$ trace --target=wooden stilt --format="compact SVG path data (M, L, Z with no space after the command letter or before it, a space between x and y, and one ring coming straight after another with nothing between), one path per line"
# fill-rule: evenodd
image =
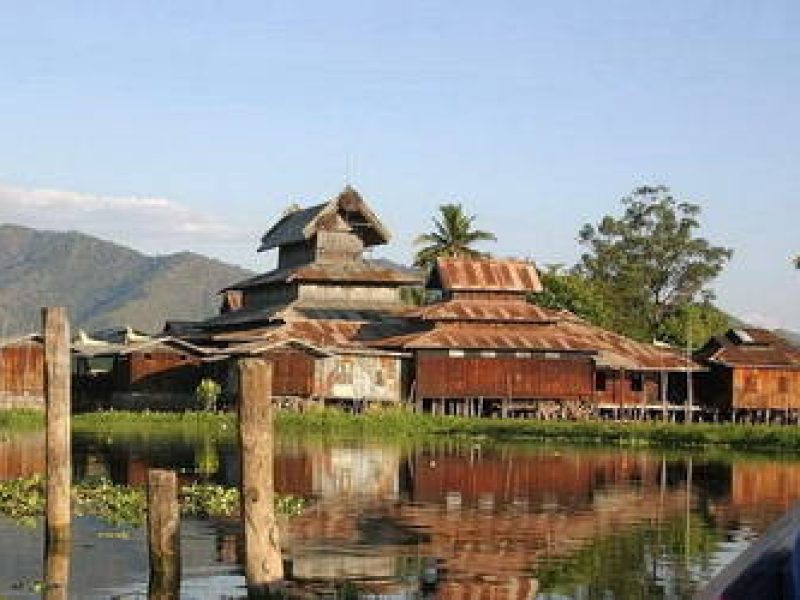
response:
M147 500L148 504L148 541L150 566L149 599L172 600L180 597L181 564L180 551L180 513L178 499L178 485L175 471L159 469L148 470Z
M273 421L270 398L272 383L272 364L258 359L247 358L239 360L238 367L240 387L239 437L241 472L241 516L245 546L245 573L249 598L263 598L269 595L271 586L283 578L283 564L274 504Z
M69 597L68 590L68 585L70 565L70 543L65 540L55 540L46 544L45 559L45 587L44 596L45 600L65 600Z
M69 542L71 515L70 505L71 471L71 399L70 394L71 382L69 326L65 307L49 307L42 310L44 337L44 373L46 404L46 544Z

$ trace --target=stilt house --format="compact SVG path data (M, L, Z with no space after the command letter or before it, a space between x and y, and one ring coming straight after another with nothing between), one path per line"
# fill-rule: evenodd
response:
M708 373L701 377L700 395L708 406L734 418L756 418L769 420L770 416L789 417L793 420L800 417L800 349L769 330L756 328L739 328L730 330L724 335L713 338L696 354L696 358L710 369Z

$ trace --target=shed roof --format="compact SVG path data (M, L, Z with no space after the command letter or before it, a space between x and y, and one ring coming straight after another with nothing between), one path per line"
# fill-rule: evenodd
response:
M276 247L298 243L309 239L315 234L327 215L339 213L345 216L347 221L353 223L366 247L388 243L390 234L367 205L361 196L355 189L348 185L340 194L327 202L306 208L287 211L263 236L258 251L264 251Z
M704 362L721 364L736 367L781 367L795 369L800 369L800 349L773 332L763 328L739 328L729 330L726 334L712 338L697 354L697 359Z
M427 287L449 291L481 291L526 293L531 292L540 292L542 287L534 264L526 261L503 259L439 258L433 268L427 282Z

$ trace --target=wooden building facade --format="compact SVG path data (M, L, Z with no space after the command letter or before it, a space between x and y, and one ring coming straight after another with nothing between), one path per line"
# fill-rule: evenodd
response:
M730 329L725 335L714 337L697 353L696 358L708 367L708 372L701 377L700 395L708 408L719 411L725 416L735 419L750 419L769 420L774 417L794 421L800 420L800 350L774 333L764 329L754 328Z
M577 417L604 412L634 416L675 411L680 378L698 365L670 349L635 341L591 325L569 313L542 308L528 301L529 295L542 291L537 272L532 263L511 260L446 258L438 260L425 284L429 292L442 299L405 315L416 324L416 332L374 342L380 346L413 352L415 374L414 389L418 411L470 415L533 415L541 417Z
M36 333L0 341L0 410L20 408L34 408L38 409L44 407L44 350L41 336Z
M401 315L405 309L400 297L400 288L421 283L418 274L364 257L365 250L389 242L390 234L354 189L348 186L339 195L325 203L307 208L291 207L262 237L259 252L277 249L277 268L224 289L221 314L200 324L189 335L192 341L232 355L255 354L273 360L273 395L285 400L310 399L325 403L398 403L408 398L410 354L369 346L370 340L404 331L407 326Z

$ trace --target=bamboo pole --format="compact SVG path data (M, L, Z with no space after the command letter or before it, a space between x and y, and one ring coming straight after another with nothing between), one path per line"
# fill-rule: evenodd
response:
M70 360L69 327L65 307L49 307L42 310L44 337L44 370L46 405L46 544L68 542L70 538L71 438L70 417Z
M159 469L148 470L147 502L148 506L148 542L150 567L149 598L167 600L179 598L181 572L180 535L180 516L178 500L177 478L174 471Z
M270 586L283 578L283 567L274 500L273 425L271 396L272 364L257 358L244 358L237 363L239 387L239 436L241 475L241 517L245 546L245 575L250 599L269 596Z

